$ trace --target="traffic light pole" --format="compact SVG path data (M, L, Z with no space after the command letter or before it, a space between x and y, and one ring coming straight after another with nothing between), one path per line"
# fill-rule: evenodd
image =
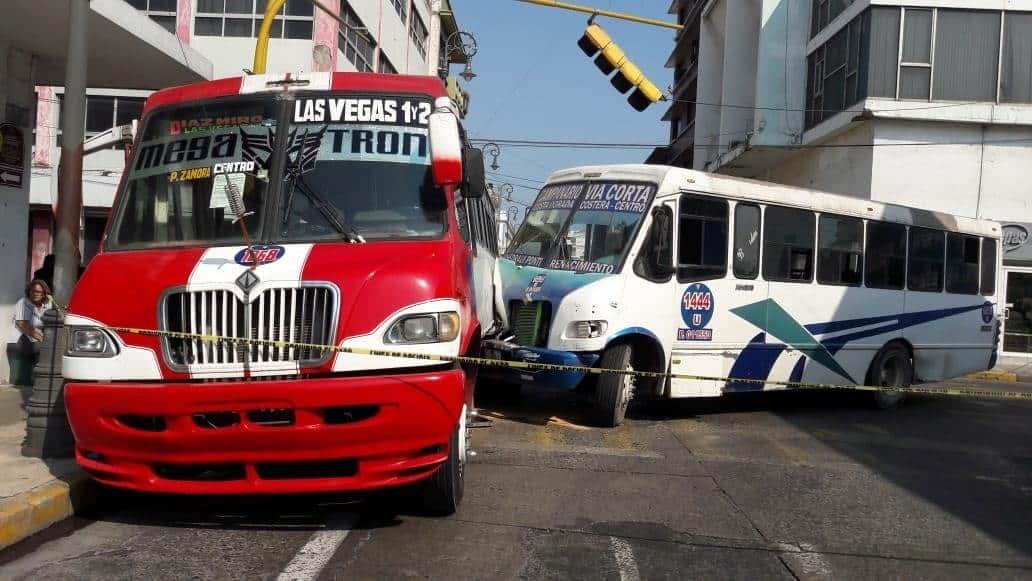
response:
M590 14L629 21L637 23L668 28L676 30L682 30L681 25L660 20L642 17L630 14L594 8L593 7L552 0L516 0L520 2Z

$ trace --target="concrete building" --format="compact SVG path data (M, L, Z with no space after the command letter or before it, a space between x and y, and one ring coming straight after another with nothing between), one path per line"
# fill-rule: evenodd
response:
M1005 329L1005 350L1014 354L1032 351L1032 189L1026 168L1032 167L1032 0L673 0L670 9L684 25L667 66L675 69L674 99L666 118L671 124L671 143L649 157L654 161L830 191L885 202L896 203L1005 222L1005 272L1007 300L1012 305Z
M12 325L12 307L23 294L27 276L31 270L29 256L32 249L29 240L30 191L37 188L33 151L33 132L56 135L57 120L46 116L40 124L37 110L50 108L50 100L41 101L35 86L62 83L65 71L66 32L68 28L68 0L9 0L4 3L4 16L0 21L0 271L7 274L0 278L0 320L6 337ZM197 81L212 77L212 64L194 49L182 46L174 36L120 0L91 0L88 41L88 82L98 87L131 85L146 89ZM0 358L0 381L7 381L8 366L6 352ZM49 147L49 163L56 169L59 156ZM47 197L48 209L53 198Z
M443 45L458 28L449 0L322 0L323 4L335 10L352 26L346 27L305 0L288 0L272 29L267 72L354 71L447 76L449 64L466 62L460 49ZM239 76L252 66L256 37L266 7L266 0L129 0L121 6L133 19L144 21L153 32L167 38L170 49L210 63L212 78ZM37 90L35 149L33 155L32 212L30 218L22 217L20 223L29 225L32 252L27 267L14 271L30 273L41 265L51 248L53 228L53 204L56 199L60 115L62 95L61 87L40 86ZM84 264L96 253L125 162L124 153L119 147L86 155L84 166L84 212L81 248ZM146 84L136 83L128 74L119 83L106 83L88 91L86 129L88 138L139 117L144 101L153 89L178 83ZM466 96L452 78L449 87L464 101Z

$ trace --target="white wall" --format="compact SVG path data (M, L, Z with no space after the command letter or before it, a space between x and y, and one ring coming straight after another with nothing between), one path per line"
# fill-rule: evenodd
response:
M23 186L19 188L0 186L0 272L5 273L0 279L0 330L6 345L13 322L13 305L23 294L26 281L26 265L28 240L29 190L31 175L29 168L31 157L31 134L32 114L35 102L33 77L34 63L31 55L0 43L0 120L5 121L4 114L8 105L23 107L27 112L24 123L20 127L23 134L26 168L23 174ZM0 383L7 383L9 368L5 350L0 356Z
M1025 222L1032 222L1032 181L1028 177L1028 168L1032 167L1032 128L1015 126L989 127L971 124L894 121L879 120L874 123L874 178L872 189L875 200L899 203L966 216ZM926 142L946 145L889 147L885 145L900 142ZM999 143L1024 139L1016 143Z
M697 100L701 103L721 103L723 91L726 2L718 1L708 14L702 17L700 24L700 40L697 91ZM704 170L707 162L719 155L719 137L721 122L721 111L719 107L703 105L697 105L696 114L693 169Z
M871 143L873 136L872 129L867 123L850 129L823 143L829 147L802 150L785 161L775 166L759 179L769 181L864 198L870 198L872 190L872 158L875 151L869 147L842 147L849 145L861 145Z
M796 24L802 22L808 22L812 0L763 0L756 71L756 106L767 109L757 109L755 113L754 134L751 140L752 145L784 145L796 143L795 139L803 134L806 81L806 58L805 51L810 27Z
M192 47L203 54L212 61L214 68L214 78L237 77L244 75L244 69L252 70L256 38L241 38L193 36L190 43ZM313 71L313 41L302 39L271 39L268 54L267 73L296 73L302 70L308 72Z
M757 60L761 13L759 0L726 0L722 97L719 102L725 105L734 105L739 107L722 109L719 140L722 152L728 150L732 143L745 141L753 129L754 119L754 107L756 98Z

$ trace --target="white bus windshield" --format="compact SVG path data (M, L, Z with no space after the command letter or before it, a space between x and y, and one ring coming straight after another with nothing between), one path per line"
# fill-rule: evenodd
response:
M624 182L569 182L547 185L542 189L505 255L510 259L520 264L580 272L612 273L618 270L637 230L642 217L650 206L656 191L655 184Z

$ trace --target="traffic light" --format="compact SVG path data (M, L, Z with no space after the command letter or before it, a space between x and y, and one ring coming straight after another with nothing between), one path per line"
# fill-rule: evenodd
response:
M578 44L588 57L594 57L594 64L607 76L616 71L611 80L611 84L622 94L634 88L627 100L635 110L642 111L653 103L663 99L663 94L626 55L622 49L612 39L606 31L596 24L592 23L588 25Z

